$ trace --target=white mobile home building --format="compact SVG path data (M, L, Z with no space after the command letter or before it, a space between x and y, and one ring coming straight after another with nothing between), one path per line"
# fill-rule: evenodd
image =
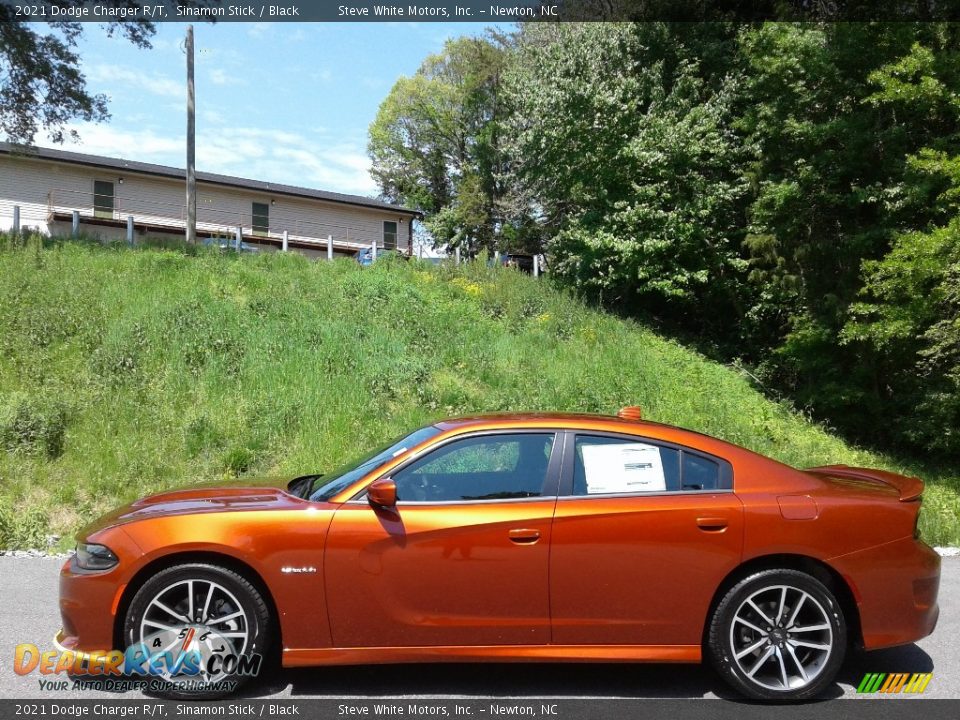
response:
M21 148L0 142L0 230L9 230L13 226L14 208L18 208L20 226L55 235L70 235L76 215L80 232L110 240L125 240L131 218L135 237L184 237L186 224L185 169L43 148ZM412 246L412 221L418 214L414 211L365 197L199 172L197 176L197 238L220 238L231 243L239 232L245 245L264 250L280 250L286 242L288 248L308 255L326 257L329 237L335 256L348 256L375 243L379 249L394 249L409 254Z

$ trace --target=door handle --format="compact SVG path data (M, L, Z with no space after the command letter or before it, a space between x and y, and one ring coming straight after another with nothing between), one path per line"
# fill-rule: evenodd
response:
M728 519L721 517L705 516L696 518L697 527L707 532L721 532L727 528L728 524Z
M508 534L511 541L517 544L535 544L540 538L540 531L535 529L511 529Z

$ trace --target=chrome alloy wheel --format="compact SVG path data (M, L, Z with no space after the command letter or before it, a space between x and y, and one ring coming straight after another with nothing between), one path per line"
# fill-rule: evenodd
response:
M216 655L242 655L247 648L250 638L250 622L236 596L219 583L204 579L188 579L172 583L156 594L147 605L139 624L139 640L150 654L196 652L200 655L201 677L206 681L214 681L228 674L222 671L212 675L207 670L210 659ZM165 673L168 679L175 674Z
M775 691L797 690L810 684L820 674L833 652L834 636L828 612L813 595L796 587L785 585L770 585L755 592L738 606L730 627L730 643L735 661L739 668L750 681L767 689Z

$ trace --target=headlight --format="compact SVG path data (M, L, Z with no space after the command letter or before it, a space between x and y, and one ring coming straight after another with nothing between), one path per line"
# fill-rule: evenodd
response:
M103 545L84 543L78 543L76 549L76 558L77 566L82 569L91 570L106 570L112 568L118 563L118 559L110 549Z

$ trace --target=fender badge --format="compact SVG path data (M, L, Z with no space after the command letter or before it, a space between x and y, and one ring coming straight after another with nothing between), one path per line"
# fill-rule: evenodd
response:
M303 567L297 567L285 566L281 568L281 572L285 574L296 574L315 573L317 572L316 568L311 566Z

